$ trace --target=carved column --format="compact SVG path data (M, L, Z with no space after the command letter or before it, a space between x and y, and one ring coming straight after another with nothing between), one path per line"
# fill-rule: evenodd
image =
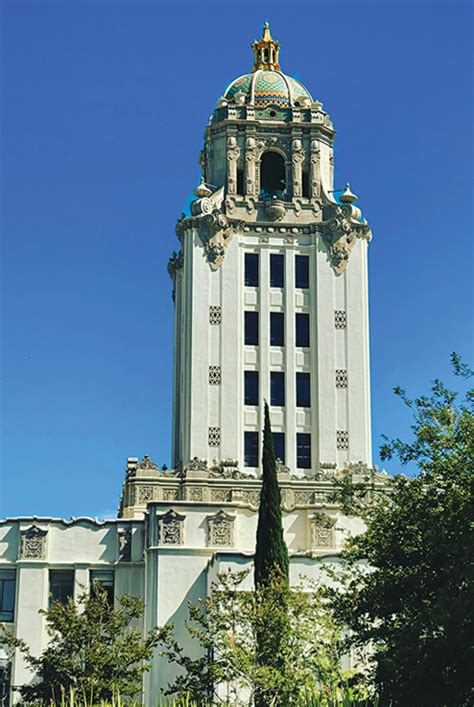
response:
M319 145L317 140L311 140L311 155L310 159L311 165L311 198L320 198L320 186L321 182L320 165L320 150Z
M293 197L302 197L302 166L304 159L304 151L302 147L302 143L300 139L294 139L292 143L292 170L293 192Z
M227 180L228 194L233 195L237 194L237 162L240 155L240 150L238 146L236 136L229 136L227 139Z
M256 162L257 158L256 141L254 137L248 137L246 140L245 165L245 188L247 196L254 196L257 194L256 175Z

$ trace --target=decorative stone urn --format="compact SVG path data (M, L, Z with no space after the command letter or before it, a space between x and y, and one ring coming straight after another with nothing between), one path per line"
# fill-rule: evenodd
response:
M275 221L281 220L284 217L286 209L283 201L277 199L273 199L264 202L264 206L265 212L270 219L270 220Z

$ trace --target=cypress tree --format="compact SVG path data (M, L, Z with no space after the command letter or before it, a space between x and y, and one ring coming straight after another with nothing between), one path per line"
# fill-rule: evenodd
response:
M256 588L268 586L272 576L280 575L281 579L288 585L289 579L289 563L288 550L284 540L281 506L281 495L277 477L276 462L273 443L268 404L265 401L262 465L262 483L256 541L256 549L254 562L255 570L255 584Z

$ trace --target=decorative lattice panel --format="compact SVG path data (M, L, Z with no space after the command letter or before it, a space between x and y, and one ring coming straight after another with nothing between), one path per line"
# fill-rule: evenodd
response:
M220 428L218 427L209 427L208 430L208 442L209 446L216 447L220 446L221 439L220 438Z
M343 310L335 310L335 328L338 329L344 329L346 328L347 320L346 312Z
M335 382L336 388L347 388L348 383L347 370L345 369L336 369L335 374Z
M209 384L214 385L219 385L221 382L221 367L219 366L209 366Z
M209 307L209 323L212 325L220 325L221 323L221 306L217 305L213 305Z
M338 450L347 450L349 445L349 438L347 430L337 430L336 435L336 442Z

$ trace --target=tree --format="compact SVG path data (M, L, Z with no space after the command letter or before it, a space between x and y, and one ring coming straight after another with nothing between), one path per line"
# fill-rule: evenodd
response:
M288 582L289 570L289 563L288 550L284 538L281 505L281 495L278 481L268 405L265 401L262 466L262 484L257 529L256 548L254 561L255 571L255 583L256 589L269 583L270 576L276 571L280 573L284 581Z
M234 573L230 572L221 574L210 595L195 605L189 604L190 619L186 628L202 649L200 657L190 658L174 638L172 625L160 630L161 653L171 662L181 667L183 671L169 687L165 693L178 697L188 696L199 704L252 705L259 699L264 705L296 705L308 690L320 698L335 698L345 682L339 659L341 633L324 600L322 590L316 586L290 589L285 582L282 586L280 575L268 577L268 585L258 587L253 591L247 590L244 584L248 571ZM262 665L259 654L260 647L258 637L268 623L270 615L286 627L282 666Z
M474 392L469 390L461 403L457 405L457 393L446 388L439 380L435 380L429 395L410 400L401 388L394 389L413 414L413 441L385 440L381 450L382 459L390 459L396 454L402 463L417 462L420 471L413 479L400 475L387 480L385 493L373 493L371 503L364 505L356 502L362 498L361 489L352 488L353 511L363 515L367 531L350 540L343 555L347 572L343 590L332 596L337 617L349 627L351 644L373 648L373 676L385 704L439 707L472 704L472 659L474 602L473 549ZM452 361L455 374L467 379L472 373L454 353ZM346 478L342 498L347 507L351 494L351 480ZM369 572L360 565L362 560L371 568Z
M48 610L43 611L50 643L39 657L32 655L26 643L4 630L0 636L3 644L20 651L29 667L37 674L34 684L21 687L22 698L27 701L39 700L60 702L63 694L72 690L87 703L94 703L117 696L132 697L141 694L142 674L148 670L153 648L159 642L156 630L142 640L141 632L129 624L141 616L144 605L139 598L123 594L118 610L111 607L106 593L99 583L95 583L90 594L84 592L77 604L70 598L65 605L54 601Z

